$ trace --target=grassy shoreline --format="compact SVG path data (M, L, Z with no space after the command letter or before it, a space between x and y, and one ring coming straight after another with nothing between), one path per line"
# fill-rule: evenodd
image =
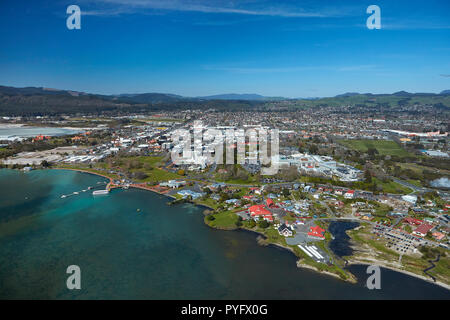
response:
M287 250L293 253L298 258L296 267L309 269L324 274L339 278L339 279L353 283L357 282L356 277L348 271L345 271L341 266L333 265L340 270L324 270L322 266L314 261L309 261L308 257L295 247L275 241L263 230L258 230L257 227L253 228L248 228L244 226L238 226L236 225L233 227L217 225L212 224L207 221L207 216L204 217L204 223L210 227L215 229L228 231L235 230L244 230L253 232L264 237L267 245L273 245ZM424 276L419 275L416 273L394 267L381 260L374 259L373 262L385 268L412 276L429 282L443 287L450 290L450 286L440 281L434 282ZM111 180L112 178L94 170L88 170L73 168L52 168L50 169L63 170L71 170L100 176ZM348 265L357 264L370 265L370 263L353 256L347 257ZM159 192L156 190L148 188L139 188L172 198L173 199L177 199L174 196ZM205 207L215 211L214 208L202 203L193 201L192 204ZM324 248L336 261L336 258L328 249L329 238L325 244L324 242ZM353 245L355 242L351 234L348 234L347 232L352 230L345 231L352 240Z
M350 238L351 247L356 252L351 256L344 257L347 261L348 265L360 264L361 265L375 265L398 272L406 274L445 288L450 291L450 284L445 282L442 275L435 281L434 281L423 273L423 270L429 266L429 262L417 257L403 255L401 261L403 262L399 262L399 254L383 246L383 244L374 242L374 240L364 239L369 235L360 229L354 229L345 231ZM445 264L442 260L449 258L443 258L440 263ZM444 279L448 282L448 277Z

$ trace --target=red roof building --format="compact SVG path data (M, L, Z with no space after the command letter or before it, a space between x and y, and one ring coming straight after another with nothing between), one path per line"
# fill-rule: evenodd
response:
M406 217L403 221L411 225L417 225L417 226L422 224L424 222L421 220L410 217Z
M345 198L348 199L353 199L354 197L354 195L355 191L353 190L348 190L344 195Z
M432 235L435 239L439 241L443 239L445 236L446 235L440 232L433 232Z
M267 200L266 198L266 203L267 207L271 207L274 206L274 203L272 199L268 198Z
M249 212L252 217L261 217L267 221L272 222L273 220L272 213L268 210L267 210L263 204L259 205L254 205L249 208Z
M321 228L318 226L313 226L315 227L310 227L310 231L308 232L308 236L310 236L324 239L325 238L324 235L325 230Z
M259 205L254 205L249 208L249 213L250 211L251 216L268 215L271 215L271 212L267 210L263 204Z
M433 226L426 223L424 223L419 226L413 231L413 234L424 237L433 227Z
M36 137L32 139L32 142L41 141L48 140L52 137L49 136L40 135L36 136Z

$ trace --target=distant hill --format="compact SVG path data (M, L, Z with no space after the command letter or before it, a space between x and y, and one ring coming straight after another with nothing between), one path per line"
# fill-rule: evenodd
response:
M257 107L261 105L262 101L240 100L234 100L214 99L210 100L186 97L172 94L154 93L108 95L92 94L68 90L50 89L39 87L16 88L14 87L0 86L0 115L14 116L18 115L25 116L50 114L50 115L83 113L94 114L110 113L117 114L128 114L134 112L144 112L150 110L195 109L240 110Z
M281 100L287 100L287 98L279 97L268 97L257 94L236 94L233 93L229 94L224 94L214 95L208 96L196 97L197 99L210 100L239 100L258 101Z
M9 95L63 95L74 96L87 95L86 93L74 91L66 90L62 90L50 88L38 87L30 87L18 88L14 87L0 86L0 94Z
M178 95L173 94L155 93L145 93L141 94L121 94L117 96L114 96L116 100L119 99L119 100L128 101L136 103L153 103L172 102L184 100L189 99Z
M113 101L113 97L66 90L51 89L39 87L16 88L12 87L0 86L0 114L5 115L38 115L42 114L81 113L99 113L105 111L111 111L130 107L130 104L120 101Z
M224 94L205 96L191 97L187 97L173 94L155 93L144 93L142 94L122 94L115 96L117 99L124 100L137 103L156 103L169 102L184 101L207 100L233 100L256 101L286 100L286 98L280 97L268 97L256 94Z
M290 99L279 97L268 97L256 94L225 94L196 97L184 97L176 94L154 93L107 95L94 94L70 90L63 90L38 87L30 87L20 88L0 86L0 115L27 115L73 113L100 113L104 112L125 113L149 110L186 109L195 109L240 110L250 108L257 108L261 110L285 108L333 106L388 107L395 107L419 104L432 105L442 110L450 110L450 90L445 90L439 94L429 93L412 93L401 91L390 94L380 94L348 92L334 97L318 98ZM286 105L271 102L278 102L286 100Z
M404 91L400 91L392 94L352 93L347 93L335 96L336 97L327 97L313 100L309 99L300 99L296 100L296 105L303 107L337 106L347 105L346 106L387 107L395 107L420 104L425 105L432 105L444 110L445 109L450 110L450 94L420 93L411 93Z
M341 95L337 95L334 97L349 97L359 95L359 93L353 92L347 92L349 93L339 94Z

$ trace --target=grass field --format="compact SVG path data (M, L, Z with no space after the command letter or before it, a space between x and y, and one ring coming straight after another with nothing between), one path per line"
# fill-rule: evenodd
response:
M214 220L208 220L206 216L205 219L205 223L214 228L229 230L236 229L237 227L238 216L234 213L230 211L224 211L214 214L213 213Z
M419 180L407 179L409 180L405 180L409 183L418 187L423 187L423 186L420 180Z
M150 118L139 119L145 122L176 122L180 123L185 121L182 119L163 118L154 118L150 117Z
M345 146L352 149L362 152L367 152L369 148L374 148L378 151L379 155L388 155L404 157L409 156L413 156L405 150L399 145L396 142L387 140L341 140L340 143Z
M163 170L158 167L162 161L162 157L139 156L141 157L133 157L128 160L136 160L143 164L143 167L138 169L132 169L129 171L133 172L137 171L141 171L148 175L148 177L138 181L143 182L158 182L170 180L183 178L183 176L170 172Z
M219 205L218 202L210 198L208 198L204 200L196 200L195 203L197 203L201 205L204 205L210 207L214 209L217 209Z
M387 193L398 194L407 194L413 192L413 190L409 188L395 182L394 181L384 182L378 179L374 178L372 178L377 184L382 186L383 192Z
M414 163L397 163L397 165L401 167L403 169L409 169L414 171L420 174L422 174L424 170L426 170L430 171L444 175L450 175L450 170L440 169L436 168L428 167Z

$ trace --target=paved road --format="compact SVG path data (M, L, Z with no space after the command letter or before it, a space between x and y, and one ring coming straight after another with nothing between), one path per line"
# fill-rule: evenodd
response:
M413 190L413 192L425 193L426 192L432 191L432 190L425 187L419 187L407 182L394 177L391 177L392 180L397 183L403 185L401 186L407 187Z
M326 209L329 215L333 216L337 216L335 214L330 208L327 203L321 200L319 201L321 205L323 205Z

